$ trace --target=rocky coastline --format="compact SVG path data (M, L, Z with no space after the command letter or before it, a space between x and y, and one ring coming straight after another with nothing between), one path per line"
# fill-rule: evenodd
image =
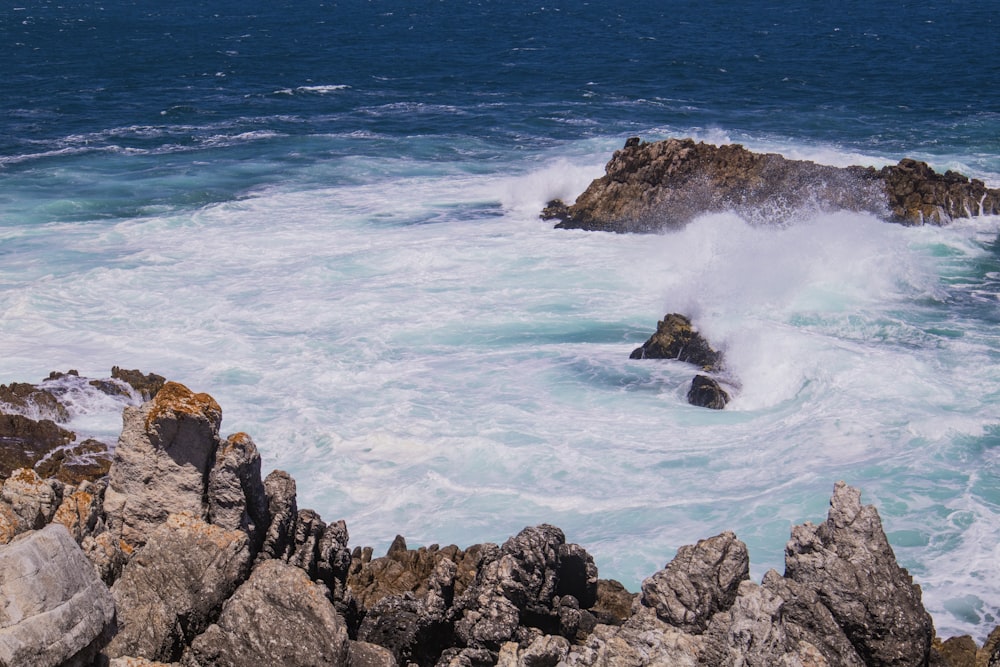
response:
M605 175L593 181L571 206L555 199L542 211L542 219L558 220L556 227L619 232L657 232L681 226L706 213L734 212L752 223L782 223L804 212L844 210L869 213L885 220L910 225L930 224L944 225L958 218L1000 214L1000 190L987 188L983 182L949 170L939 175L925 163L910 159L882 168L855 166L840 168L802 160L791 160L777 154L751 152L739 144L715 145L675 138L647 143L636 137L628 139L623 148L615 152L605 168Z
M410 548L401 535L380 558L368 547L350 546L347 524L297 507L295 480L279 469L262 476L260 455L249 434L220 435L222 409L210 395L133 371L132 379L111 378L110 383L135 399L123 412L123 429L106 468L45 476L46 451L31 465L17 466L18 456L6 457L0 480L0 665L220 666L225 665L480 666L631 665L928 665L960 667L1000 666L1000 631L995 631L981 648L968 636L940 641L922 604L920 587L897 562L874 507L862 504L860 491L838 481L825 520L793 527L786 547L785 572L769 571L759 583L750 580L747 547L730 531L684 546L634 594L612 580L600 579L595 560L554 525L529 526L502 544ZM2 450L71 449L72 438L48 439L52 427L20 414L38 427L3 436ZM57 416L57 403L36 395L24 408L45 404Z

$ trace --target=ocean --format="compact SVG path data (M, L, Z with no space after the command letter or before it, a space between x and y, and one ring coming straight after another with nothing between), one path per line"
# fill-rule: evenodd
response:
M348 523L352 543L384 551L398 532L412 545L501 542L526 526L552 522L594 556L601 574L635 590L682 546L730 529L749 545L753 578L782 565L791 525L823 521L835 481L846 480L877 506L897 557L918 582L941 637L968 632L980 640L1000 622L1000 413L1000 218L977 218L942 227L904 228L855 213L804 213L790 225L750 225L733 214L712 215L660 236L557 230L537 217L548 199L574 200L627 138L691 137L830 164L883 166L908 156L1000 186L1000 97L994 51L998 4L993 2L685 3L470 1L180 0L176 2L27 0L0 8L0 361L0 382L39 381L55 369L105 378L113 365L155 372L215 397L224 409L223 433L248 432L262 451L265 472L284 468L297 479L299 506ZM693 370L681 362L628 359L667 312L683 312L725 355L740 388L724 412L692 407L684 399ZM121 426L120 403L80 394L70 427L113 443Z

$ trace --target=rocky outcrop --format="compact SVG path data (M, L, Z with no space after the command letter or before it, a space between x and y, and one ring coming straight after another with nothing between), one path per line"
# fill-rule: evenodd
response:
M658 321L656 331L642 346L633 350L630 359L675 359L693 364L706 371L720 370L722 363L722 354L714 349L702 335L695 330L689 318L677 313L668 313L662 320Z
M222 415L220 406L208 394L196 394L178 383L167 383L152 401L146 403L140 408L126 407L123 416L123 429L115 451L104 501L110 532L134 548L144 544L147 536L171 514L187 512L200 518L204 517L207 509L204 503L209 472L212 468Z
M695 330L689 318L677 313L670 313L657 323L657 328L653 335L640 347L633 350L629 359L675 359L696 365L706 372L717 372L723 369L723 354L714 349L702 335ZM706 375L699 374L694 377L687 395L687 400L692 405L714 409L723 409L729 402L730 396L716 379Z
M782 223L804 210L843 210L868 212L885 219L906 224L945 224L955 218L997 214L1000 210L1000 190L987 189L982 182L950 171L939 175L924 163L903 159L899 164L878 169L856 166L841 168L785 158L779 155L754 153L737 144L716 146L682 138L648 143L632 137L607 163L604 176L593 181L571 206L559 201L550 202L541 217L560 220L556 227L619 232L655 232L683 225L705 213L732 211L751 222Z
M277 470L261 481L259 453L247 434L218 438L219 409L212 398L168 382L152 401L127 411L122 435L124 480L147 480L142 484L119 483L110 502L113 482L72 485L40 478L33 470L18 471L0 490L0 533L6 520L23 533L0 550L0 665L106 664L199 667L230 665L316 665L467 667L494 665L689 665L693 667L797 665L952 665L973 655L968 640L937 641L918 587L896 561L874 507L861 505L859 491L838 482L826 521L794 527L786 549L785 575L770 570L759 584L750 580L747 547L730 531L678 549L675 558L643 582L641 593L632 595L616 582L600 580L594 559L553 525L530 526L502 544L409 548L400 535L384 557L373 559L370 547L349 550L347 525L298 508L294 478ZM999 656L1000 633L976 654L982 665ZM30 577L4 559L37 564ZM157 486L150 476L174 477L178 483ZM18 551L37 541L38 558ZM193 512L175 513L178 505L193 506ZM145 533L137 540L124 528ZM33 604L41 611L21 613Z
M0 666L56 666L79 667L90 665L113 631L115 608L111 595L64 526L54 523L42 529L25 534L0 549Z
M328 599L325 587L314 582L300 569L275 560L269 560L256 566L251 577L233 594L218 619L191 643L187 664L203 667L244 667L248 665L280 665L290 667L310 667L316 665L349 665L349 639L345 623Z
M128 562L119 579L111 589L118 611L118 631L105 653L111 657L131 656L170 662L180 658L185 647L216 618L224 603L247 577L251 560L246 533L239 531L229 531L210 525L191 515L175 514L154 531Z
M5 479L15 470L23 468L32 468L53 451L70 444L76 438L73 433L59 426L50 419L35 420L20 414L0 414L0 480Z

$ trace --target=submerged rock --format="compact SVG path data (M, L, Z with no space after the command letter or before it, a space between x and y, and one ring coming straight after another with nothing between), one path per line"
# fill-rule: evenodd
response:
M725 408L730 399L729 395L716 380L704 375L697 375L693 379L687 395L687 399L690 404L697 406L720 410Z
M619 232L654 232L680 226L705 213L732 211L752 222L782 222L804 210L843 210L867 212L890 221L908 224L944 224L955 218L997 214L1000 210L1000 190L987 189L983 182L951 172L937 174L924 163L906 159L880 170L857 166L840 168L799 160L789 160L780 155L754 153L735 143L718 146L676 138L650 143L633 138L607 162L604 176L593 181L571 206L559 201L549 202L541 217L560 220L556 227Z

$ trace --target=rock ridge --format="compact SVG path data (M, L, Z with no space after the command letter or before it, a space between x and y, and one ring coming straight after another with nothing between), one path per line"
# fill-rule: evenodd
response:
M529 526L501 544L410 548L399 535L384 556L374 558L371 547L351 549L345 521L325 522L315 511L298 508L294 478L278 470L261 479L259 454L249 434L219 435L222 411L213 398L169 382L149 402L125 409L124 424L107 478L70 485L26 469L15 471L0 487L0 536L8 516L12 538L0 551L0 665L170 665L177 667L268 665L435 666L698 665L926 665L966 667L970 655L986 664L1000 663L1000 630L981 650L968 638L937 640L918 585L896 561L875 507L861 504L861 491L838 481L825 521L793 527L785 551L785 574L770 570L758 584L750 580L747 546L729 531L682 548L633 595L616 581L600 579L595 560L554 525Z
M907 158L878 170L873 167L851 166L842 168L789 159L774 153L754 153L737 144L715 145L677 138L645 143L635 136L613 155L605 168L605 175L593 181L571 206L555 199L543 210L541 218L559 220L557 227L620 232L655 232L682 226L701 214L731 211L754 223L783 223L803 211L845 210L869 213L885 220L910 225L930 224L945 225L955 219L1000 214L1000 190L987 188L983 182L949 170L940 175L925 163Z

